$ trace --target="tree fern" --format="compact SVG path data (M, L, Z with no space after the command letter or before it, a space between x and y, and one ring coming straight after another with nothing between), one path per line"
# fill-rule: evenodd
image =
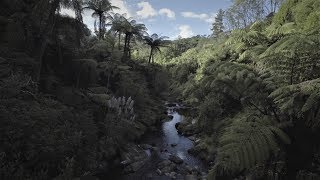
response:
M297 32L296 28L297 28L295 23L294 22L291 22L276 26L278 25L273 24L267 28L266 33L268 38L272 40L277 40L282 38L288 35L291 35Z
M319 111L320 107L320 79L314 79L316 80L306 81L299 84L286 86L280 88L274 91L270 96L273 100L278 106L282 112L299 118L304 120L308 126L316 128L319 127L320 123L319 119L320 115Z
M280 148L280 143L290 143L290 140L286 134L282 130L277 127L277 123L268 116L263 116L253 112L244 112L238 114L230 120L230 124L224 128L219 139L219 147L214 166L212 172L216 175L231 174L252 168L258 164L265 162L270 156L270 155L278 152Z
M315 70L319 69L320 64L318 58L319 52L313 47L318 45L319 43L318 39L313 36L307 36L299 34L295 34L284 38L270 46L265 52L260 55L260 58L263 60L260 63L267 69L269 69L279 75L286 79L288 83L292 84L301 82L305 80L308 80L319 77L319 74L315 74Z

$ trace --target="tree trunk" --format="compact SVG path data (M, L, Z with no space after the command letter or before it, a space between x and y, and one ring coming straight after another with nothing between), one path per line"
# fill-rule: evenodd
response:
M119 32L118 35L118 41L119 39L118 47L119 51L121 49L120 45L121 39L121 32Z
M126 34L125 35L125 42L123 52L123 59L122 57L123 61L126 57L127 51L127 46L128 36L130 35Z
M151 47L149 58L149 65L151 63L151 59L153 55L153 48Z
M127 45L127 56L130 60L131 56L131 52L130 45L131 39L131 35L129 35Z
M101 41L102 37L102 14L99 14L99 38Z

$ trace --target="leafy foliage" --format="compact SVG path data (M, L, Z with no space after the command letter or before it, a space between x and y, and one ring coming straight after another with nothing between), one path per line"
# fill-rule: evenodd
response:
M272 153L275 154L280 150L279 147L278 140L282 141L286 143L291 143L288 137L282 130L277 127L277 123L268 117L259 115L253 112L249 112L247 113L242 113L238 114L230 120L230 124L225 127L221 136L219 139L219 147L217 155L213 169L219 174L239 172L245 169L249 169L253 167L258 164L263 163L269 158Z

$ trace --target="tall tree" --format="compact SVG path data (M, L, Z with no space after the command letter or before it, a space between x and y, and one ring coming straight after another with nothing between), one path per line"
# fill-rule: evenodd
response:
M265 12L264 5L264 0L234 0L233 5L229 8L227 9L226 14L226 18L231 30L234 29L242 28L246 27L256 21L264 18L264 10Z
M219 9L219 10L216 17L215 16L215 21L212 25L212 29L211 30L213 31L213 35L214 37L218 37L224 30L223 20L224 16L224 11L221 9Z
M38 21L33 23L38 24L40 30L39 35L37 42L37 46L38 51L35 52L34 56L37 60L38 64L38 68L34 78L35 78L36 81L39 81L42 68L43 55L44 55L46 48L48 43L49 37L53 33L56 23L56 14L58 10L62 7L71 8L75 10L76 14L76 17L80 20L82 20L81 11L82 1L80 0L52 0L54 1L46 0L41 0L43 1L39 1L33 10L33 13L34 19ZM37 17L41 15L41 18ZM43 12L46 11L48 12Z
M110 2L107 0L88 0L90 1L86 2L86 7L83 8L85 9L89 9L95 11L92 13L92 17L97 18L99 19L98 36L99 39L103 39L106 31L106 21L108 14L109 16L108 12L114 9L115 9L119 8L115 6L112 6Z
M169 38L165 36L160 36L160 38L157 34L153 34L150 36L145 36L144 39L146 43L146 44L150 46L150 53L148 62L151 63L151 59L153 60L154 53L157 51L161 52L160 51L160 47L163 47L169 42L165 40L165 39Z
M122 14L122 15L118 13L117 13L112 16L108 16L108 18L111 22L107 25L111 25L111 31L114 31L118 36L118 48L120 51L121 47L120 49L121 36L125 31L125 24L127 21L126 17L125 19L126 14Z
M130 44L133 38L143 38L147 33L147 29L145 25L143 24L139 24L134 20L128 21L128 20L122 25L124 25L125 39L124 52L123 56L124 58L129 57L131 56L130 49Z

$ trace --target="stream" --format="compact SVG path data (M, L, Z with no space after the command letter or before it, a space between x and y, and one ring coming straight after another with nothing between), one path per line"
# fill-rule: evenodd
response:
M194 146L192 141L186 137L178 134L175 124L184 120L184 116L180 114L177 110L182 107L177 104L178 103L174 103L167 107L167 112L169 116L173 117L172 119L163 123L160 130L155 132L149 133L141 140L140 144L148 145L153 147L151 150L146 148L145 152L149 157L145 164L137 171L131 174L125 175L124 179L184 179L188 176L190 176L189 179L197 179L205 175L206 167L201 160L195 157L188 153L188 150ZM171 166L175 168L171 173L172 176L168 176L168 174L162 173L159 167L159 163L165 166ZM177 163L173 163L172 156L177 157L184 161ZM170 158L171 162L168 160Z

